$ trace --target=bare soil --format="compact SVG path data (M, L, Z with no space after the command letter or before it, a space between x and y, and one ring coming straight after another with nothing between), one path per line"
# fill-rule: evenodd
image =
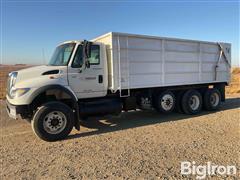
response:
M182 176L180 173L180 165L181 161L194 161L199 165L204 165L209 161L218 165L236 165L238 168L238 173L234 179L240 178L239 172L240 162L240 94L236 95L231 95L221 107L220 111L212 112L203 111L201 114L194 116L174 113L167 115L159 114L152 111L133 112L125 113L118 117L111 117L103 118L99 121L96 119L91 119L83 124L80 132L73 130L68 139L52 143L42 141L33 134L30 124L22 120L15 120L9 119L5 111L5 105L4 101L0 101L1 142L0 146L1 152L0 158L1 162L1 170L0 174L3 179L99 179L107 178L110 179L177 179L188 178L192 176ZM213 180L221 177L213 176Z

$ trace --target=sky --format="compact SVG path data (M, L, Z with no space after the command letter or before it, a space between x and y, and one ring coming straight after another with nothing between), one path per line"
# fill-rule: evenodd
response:
M78 0L63 1L43 0L29 1L1 0L1 7L1 64L14 64L18 63L31 64L43 64L48 62L56 46L60 43L67 40L84 39L90 40L98 36L111 31L116 32L124 32L128 33L180 38L232 43L232 65L236 66L240 66L239 57L239 11L240 5L239 1L181 1L100 1L76 1Z

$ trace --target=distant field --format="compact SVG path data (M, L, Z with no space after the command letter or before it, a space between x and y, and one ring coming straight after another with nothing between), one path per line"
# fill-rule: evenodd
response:
M0 65L0 99L1 99L5 97L6 89L7 76L9 72L14 71L26 68L31 66L29 65ZM229 94L233 94L240 93L240 69L239 67L237 68L233 68L232 71L232 78L230 86L226 88L226 92Z
M236 68L232 68L232 73L230 87L229 85L226 89L226 92L229 94L233 94L240 93L240 67L234 67Z

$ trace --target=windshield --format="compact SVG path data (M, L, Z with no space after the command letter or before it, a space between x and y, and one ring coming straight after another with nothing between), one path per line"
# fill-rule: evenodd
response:
M49 65L54 66L65 66L67 65L73 51L75 46L75 43L67 43L69 44L64 44L57 47L51 59L50 60Z

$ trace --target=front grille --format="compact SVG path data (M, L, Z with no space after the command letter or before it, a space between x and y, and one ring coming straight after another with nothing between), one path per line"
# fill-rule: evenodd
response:
M10 87L11 77L13 76L8 76L7 83L7 87L6 90L9 97L10 95Z

